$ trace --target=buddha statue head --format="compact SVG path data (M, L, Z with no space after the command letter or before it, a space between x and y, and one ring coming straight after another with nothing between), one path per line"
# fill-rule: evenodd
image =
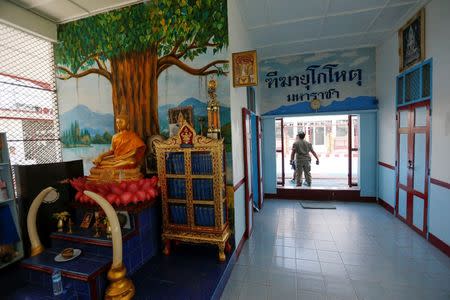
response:
M129 117L125 109L122 109L120 113L117 115L115 120L117 129L119 131L123 131L129 129Z

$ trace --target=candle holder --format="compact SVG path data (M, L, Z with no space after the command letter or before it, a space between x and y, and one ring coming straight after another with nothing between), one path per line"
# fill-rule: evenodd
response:
M95 217L94 228L95 232L94 237L96 238L100 237L100 226L99 217L97 216Z
M73 234L72 227L74 224L74 223L71 218L69 218L67 223L68 225L68 229L67 233L69 234Z

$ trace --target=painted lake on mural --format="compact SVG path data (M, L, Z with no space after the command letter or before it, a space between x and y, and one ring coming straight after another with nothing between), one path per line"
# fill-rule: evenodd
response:
M111 148L109 144L91 144L91 146L84 147L64 148L62 150L63 161L69 161L83 159L83 167L85 175L89 175L89 170L94 166L92 160L96 158L99 154L107 151Z

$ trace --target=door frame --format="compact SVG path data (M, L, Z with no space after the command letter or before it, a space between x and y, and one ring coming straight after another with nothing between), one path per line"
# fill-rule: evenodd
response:
M282 117L280 118L275 118L275 124L278 120L280 121L281 141L281 150L278 150L276 144L276 132L275 135L275 146L276 154L281 152L281 172L282 170L281 177L281 182L278 181L278 176L276 184L279 185L284 186L285 184L285 176L284 157L284 118ZM275 131L276 129L276 123L275 125Z
M257 140L257 153L258 159L257 157L258 165L258 178L259 176L258 185L259 196L258 207L260 209L262 209L263 203L264 201L263 196L264 198L263 187L263 183L262 162L262 155L261 151L262 143L262 134L261 117L256 115Z
M396 113L396 160L395 164L396 170L396 181L395 216L410 227L425 238L428 232L428 211L429 193L430 171L430 148L431 126L431 101L429 100L422 101L398 107ZM406 208L406 218L403 218L399 213L399 172L400 168L399 163L400 159L400 155L399 151L400 147L400 132L408 134L408 161L412 161L412 168L408 167L407 180L407 187L402 184L402 189L407 191ZM424 193L419 192L414 190L413 184L414 180L414 135L417 133L426 133L425 164ZM414 205L414 195L424 200L423 210L424 214L423 219L423 230L421 230L415 226L413 221ZM415 108L423 106L428 107L428 112L426 118L426 126L422 126L418 128L414 127L415 121ZM400 130L400 111L408 110L408 125L407 130Z
M251 181L249 181L249 173L252 170L248 170L248 164L247 153L252 149L248 149L247 140L247 133L249 129L251 130L251 124L251 120L250 120L252 112L243 106L242 111L243 138L244 158L244 173L245 195L245 224L246 224L244 233L246 238L248 238L251 236L253 229L253 188L250 194L250 189ZM250 128L247 127L247 117L248 119ZM249 220L251 215L251 221Z
M358 186L358 182L353 182L352 177L353 177L352 166L353 152L358 152L358 155L359 153L359 141L358 144L358 148L354 147L353 146L353 132L354 134L353 127L352 117L356 117L358 118L360 116L353 114L349 114L348 117L347 131L348 137L348 143L347 141L348 149L348 185L349 187ZM358 157L358 163L360 159L360 155L359 154ZM360 174L358 174L358 180L359 182L359 178ZM358 134L358 140L360 136Z

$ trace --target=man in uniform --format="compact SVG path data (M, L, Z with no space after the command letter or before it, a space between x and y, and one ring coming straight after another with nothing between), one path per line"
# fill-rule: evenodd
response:
M301 186L302 180L302 173L305 172L305 185L311 186L311 158L308 152L311 152L316 159L316 165L319 165L319 159L316 153L313 149L311 143L304 140L306 134L302 131L298 133L299 139L293 145L291 156L291 163L293 163L295 154L296 156L296 160L297 174L296 178L297 182L296 186Z

